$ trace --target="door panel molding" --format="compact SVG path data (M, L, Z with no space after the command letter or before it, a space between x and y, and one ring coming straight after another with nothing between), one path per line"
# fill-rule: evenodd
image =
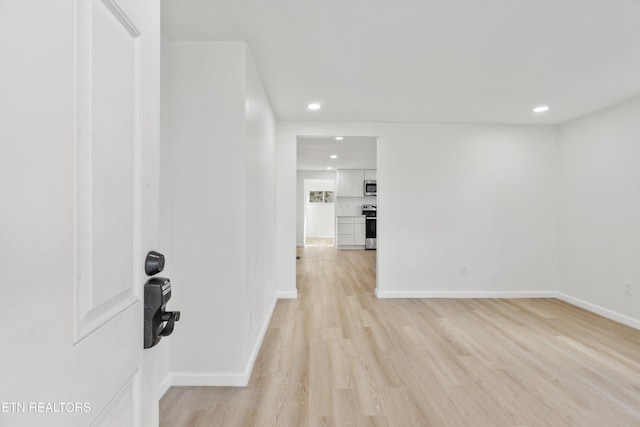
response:
M126 15L119 6L114 0L100 0L112 13L115 18L119 20L122 25L130 34L134 38L138 38L141 34L140 32L133 23Z
M136 370L129 380L124 385L90 425L92 427L109 427L113 426L124 427L137 427L141 426L140 405L140 371Z
M140 33L114 0L76 1L76 91L75 180L75 293L74 344L79 342L140 299L141 268L135 261L140 251L140 201L139 72L140 56L139 39Z

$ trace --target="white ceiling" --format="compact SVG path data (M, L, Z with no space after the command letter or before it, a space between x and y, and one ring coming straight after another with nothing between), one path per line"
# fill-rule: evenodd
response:
M340 169L376 169L377 137L349 136L339 141L332 137L298 137L297 146L297 169L302 170L326 170L329 165L333 170ZM331 154L338 155L337 159L330 159Z
M278 120L493 123L560 123L640 95L640 0L235 0L162 0L163 32L172 40L246 41L262 77ZM550 105L552 110L541 115L532 115L531 108L542 103ZM323 103L323 109L316 112L307 111L304 106L313 101Z

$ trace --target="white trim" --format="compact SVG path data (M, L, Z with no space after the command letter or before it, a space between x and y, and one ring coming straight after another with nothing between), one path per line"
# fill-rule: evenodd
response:
M202 373L178 372L171 375L171 382L172 386L239 386L237 387L246 386L248 382L245 374L240 372L236 373Z
M603 307L557 291L381 291L376 288L375 291L376 298L449 298L453 299L474 298L552 298L560 300L617 322L631 327L640 330L640 319L633 318Z
M244 385L248 384L252 371L255 361L260 350L265 336L270 324L278 299L274 298L269 310L266 320L262 326L258 338L255 343L253 350L250 355L244 375L246 379L246 383Z
M159 399L160 399L164 396L171 386L172 384L172 380L171 375L169 372L161 382L159 388Z
M293 291L278 291L276 294L276 298L279 299L297 299L297 290Z
M475 298L557 298L557 292L551 291L383 291L376 289L375 293L378 298L446 298L454 299Z
M133 38L137 38L142 34L114 0L102 0L103 4L110 10L113 15L122 25L130 34Z
M618 313L614 311L580 299L560 292L556 292L556 298L563 301L609 319L636 329L640 330L640 320Z
M275 297L269 309L269 312L263 324L248 361L244 373L192 373L186 372L176 373L172 373L170 377L170 385L177 386L230 386L243 387L248 384L252 371L254 365L262 345L265 336L270 324L274 311L281 293L278 293L278 298ZM297 298L297 291L293 296Z
M113 414L117 411L122 411L125 407L131 405L133 412L133 423L128 425L133 425L139 427L141 426L141 387L140 370L136 369L132 376L128 379L110 400L93 421L91 425L94 426L105 425L107 420L111 419Z

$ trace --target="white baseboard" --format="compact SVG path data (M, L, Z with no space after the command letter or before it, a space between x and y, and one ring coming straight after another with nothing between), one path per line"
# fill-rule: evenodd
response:
M262 326L257 339L255 343L254 347L251 353L246 367L244 375L246 379L245 383L242 385L247 385L249 381L255 361L258 355L271 320L278 300L277 296L273 300L271 305L267 316L265 321Z
M614 311L571 296L557 291L556 298L575 306L579 307L617 322L640 330L640 320L618 313Z
M379 298L450 298L454 299L473 298L555 298L633 328L640 330L640 320L633 318L585 301L556 291L426 291L379 291L376 287L375 294ZM163 380L160 386L160 398L164 395L170 386L236 386L241 387L247 385L256 359L265 336L278 299L286 299L297 298L297 291L291 292L278 292L269 310L269 314L260 331L259 337L255 344L244 372L232 373L200 373L178 372L172 373Z
M448 298L452 299L475 298L502 298L506 299L511 298L555 298L558 294L553 291L381 291L376 288L375 295L379 298Z
M379 298L449 298L453 299L468 298L553 298L558 299L609 319L631 327L640 330L640 320L618 313L614 311L563 293L555 291L487 291L483 292L473 291L381 291L376 288L375 295Z
M297 290L293 291L278 291L276 294L276 298L279 299L297 299Z
M279 292L274 299L271 305L267 316L261 328L257 339L252 350L244 372L230 373L200 373L178 372L172 373L170 377L170 385L177 386L229 386L242 387L248 384L254 364L258 355L275 309L278 299L289 298L297 298L297 291L292 293L285 293Z
M245 373L237 372L239 373L201 373L179 372L175 372L171 374L171 386L237 386L239 387L244 386L248 383L248 379Z
M160 399L164 396L171 386L172 385L171 374L167 374L165 378L161 381L159 389L159 397Z

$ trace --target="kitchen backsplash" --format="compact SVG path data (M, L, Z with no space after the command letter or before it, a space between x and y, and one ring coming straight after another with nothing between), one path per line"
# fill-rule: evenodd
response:
M337 197L335 203L335 216L352 216L361 215L361 209L363 204L376 204L377 197L374 196L370 197Z

